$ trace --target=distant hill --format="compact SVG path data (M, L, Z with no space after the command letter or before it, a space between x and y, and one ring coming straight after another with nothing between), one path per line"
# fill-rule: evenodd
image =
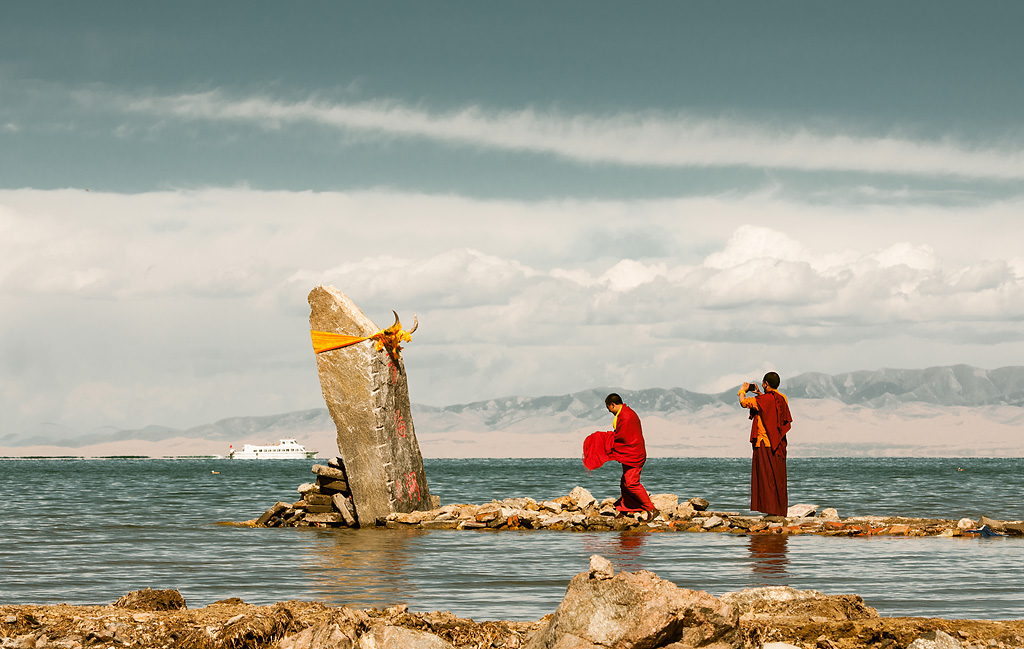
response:
M918 370L886 369L830 375L818 373L805 373L783 381L782 390L790 399L834 399L848 405L858 405L874 409L890 408L899 404L918 402L944 406L967 406L1006 405L1024 407L1024 367L1006 367L994 370L986 370L964 365L955 365ZM718 404L735 405L738 386L717 394L698 393L678 388L654 388L634 391L609 388L597 388L560 396L528 397L508 397L442 407L417 406L417 411L431 415L449 414L458 415L475 414L478 421L489 429L501 429L531 417L567 418L597 421L607 418L602 402L609 392L616 391L638 412L665 414L697 411L705 407Z
M793 454L798 455L1024 455L1018 427L1024 423L1024 367L1015 366L989 370L957 365L914 370L886 369L830 375L811 372L783 379L782 389L794 403ZM439 407L412 404L415 428L426 457L576 456L583 432L610 428L610 418L603 406L604 397L614 390L641 415L651 455L745 455L744 418L736 403L736 387L718 394L697 393L679 388L634 390L601 387L559 396L525 397L513 396ZM267 416L235 417L183 430L160 426L124 430L108 427L81 433L52 423L0 437L0 455L55 454L111 454L135 447L137 453L159 456L198 453L226 453L228 444L265 443L292 436L329 457L335 450L335 427L325 407Z

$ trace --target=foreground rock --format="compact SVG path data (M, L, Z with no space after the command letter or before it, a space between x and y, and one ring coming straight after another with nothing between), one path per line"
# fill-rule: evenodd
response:
M984 621L880 617L856 595L831 595L782 587L747 590L717 598L703 592L681 589L647 571L614 573L608 560L594 556L589 570L572 578L558 610L536 622L489 621L477 622L447 612L411 613L404 604L381 610L332 607L316 602L289 601L267 606L252 606L232 597L199 609L187 609L177 591L134 591L108 606L28 605L0 605L0 649L160 648L205 649L524 649L687 649L692 647L784 649L788 648L845 649L872 647L883 649L968 649L1024 647L1024 621Z
M682 589L650 572L642 571L608 576L607 560L595 555L591 560L592 568L589 573L581 573L572 579L562 602L545 628L535 635L527 645L526 649L600 649L606 647L714 647L723 649L742 646L736 609L705 592Z

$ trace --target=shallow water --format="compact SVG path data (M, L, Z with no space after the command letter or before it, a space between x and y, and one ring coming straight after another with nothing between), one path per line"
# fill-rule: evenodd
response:
M254 518L276 500L295 500L297 484L310 480L309 461L149 460L0 460L0 485L5 496L0 554L0 603L109 603L134 588L178 588L192 609L231 596L260 605L294 598L361 607L406 603L414 610L448 610L473 619L536 619L555 610L572 575L586 569L590 554L603 554L620 570L648 569L679 585L717 594L762 585L787 585L832 593L858 593L882 614L984 619L1024 619L1024 577L1019 567L1024 551L1022 539L774 536L720 534L517 531L254 529L216 524ZM836 507L843 516L867 514L952 518L984 514L1003 519L1023 519L1019 459L884 459L790 460L790 501ZM574 460L427 460L431 490L445 502L484 502L511 496L556 497L581 484L601 499L617 491L618 473L610 466L589 474ZM730 459L651 459L642 478L650 491L706 496L717 510L745 511L749 463Z

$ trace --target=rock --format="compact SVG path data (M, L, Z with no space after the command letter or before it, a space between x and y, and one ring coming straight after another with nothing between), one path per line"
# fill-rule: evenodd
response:
M969 529L975 529L977 526L977 522L971 519L967 518L961 518L957 524L957 528L962 530Z
M961 643L951 636L940 630L935 630L918 638L909 644L907 649L962 649Z
M1024 522L1009 522L1003 524L1003 531L1015 535L1024 535Z
M580 573L570 581L564 598L546 626L533 635L526 645L526 649L600 649L610 647L665 647L677 642L686 647L742 647L736 609L705 592L682 589L650 572L621 572L610 579L592 578L589 572Z
M705 498L695 497L688 500L686 504L696 511L704 511L709 507L710 503Z
M580 486L576 486L570 493L569 496L577 508L582 509L597 504L596 500L588 490Z
M436 635L423 631L382 624L374 627L360 637L358 644L358 649L455 649L452 645Z
M818 505L802 504L797 504L789 507L787 511L787 518L800 518L810 516L818 509Z
M326 513L310 513L305 516L305 521L312 524L322 523L331 524L338 524L343 522L344 520L341 514L337 512L330 512Z
M724 522L724 519L718 516L711 516L702 522L702 527L705 529L711 529L720 525Z
M312 472L318 476L332 480L337 480L346 481L346 474L343 470L329 466L314 464L311 469Z
M732 526L742 528L748 530L758 525L762 522L760 517L746 516L732 516L729 520Z
M292 504L281 501L279 501L269 508L256 520L255 525L260 526L266 525L274 516L283 512L291 507Z
M339 625L324 622L307 628L297 634L283 638L279 642L280 649L353 649L355 645L354 631L344 632Z
M345 524L351 527L357 526L357 522L354 515L349 499L341 493L336 493L331 496L332 503L335 509L340 513Z
M606 579L610 579L614 577L614 570L610 561L603 557L595 554L590 556L590 571L589 576L594 579L602 580Z
M650 498L655 507L660 511L670 514L674 513L679 504L678 501L678 496L675 494L652 494Z
M763 614L771 617L786 616L808 617L815 616L839 620L856 620L877 618L878 614L876 610L866 605L861 597L856 595L827 595L817 590L800 590L785 586L774 586L750 589L723 594L720 599L725 603L733 605L744 619L751 614Z
M309 505L331 505L332 503L331 495L314 493L307 493L302 500Z
M315 354L324 399L337 428L337 442L346 480L353 499L355 519L375 522L393 511L407 512L433 509L421 455L412 420L405 367L399 348L378 349L374 341L366 341L343 348ZM332 287L317 286L308 294L311 309L309 320L311 330L357 336L372 336L381 331L346 295Z
M979 520L979 527L982 526L987 525L994 531L999 532L1003 532L1006 522L989 518L985 516L981 516Z
M322 493L331 494L335 492L348 492L349 489L347 481L321 477L318 480L318 488Z
M540 510L544 510L551 511L557 514L561 513L562 509L562 505L554 501L543 501L539 503Z
M115 601L112 605L116 608L121 608L152 611L167 611L182 610L187 608L185 600L178 591L173 589L155 590L147 588L143 590L132 591Z
M696 510L688 504L683 504L677 506L674 512L673 517L685 520L689 520L693 518L696 512Z
M798 646L785 642L778 641L780 642L774 642L766 643L762 645L762 649L802 649Z
M304 495L308 493L318 493L318 485L311 483L304 483L299 486L297 490L299 494Z
M837 510L833 508L824 508L819 514L819 518L823 519L827 521L836 521L841 520Z

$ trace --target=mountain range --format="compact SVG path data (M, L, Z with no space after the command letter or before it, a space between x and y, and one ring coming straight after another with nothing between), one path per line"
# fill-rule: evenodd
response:
M885 369L838 374L806 373L784 380L782 388L790 400L795 419L789 449L792 456L869 455L1024 456L1024 445L1018 437L1024 419L1024 367L1012 366L989 370L959 365L916 369ZM712 395L678 388L631 390L601 387L559 396L509 397L441 407L413 404L415 428L425 457L578 457L583 435L594 430L611 428L611 418L602 404L607 393L616 391L642 418L649 454L656 456L742 456L749 453L746 415L736 404L737 387ZM118 455L157 456L227 454L227 444L266 443L293 436L326 457L336 453L335 427L325 407L267 416L235 417L184 430L158 426L130 429L103 428L82 432L50 423L0 437L0 456L51 455L95 456Z

